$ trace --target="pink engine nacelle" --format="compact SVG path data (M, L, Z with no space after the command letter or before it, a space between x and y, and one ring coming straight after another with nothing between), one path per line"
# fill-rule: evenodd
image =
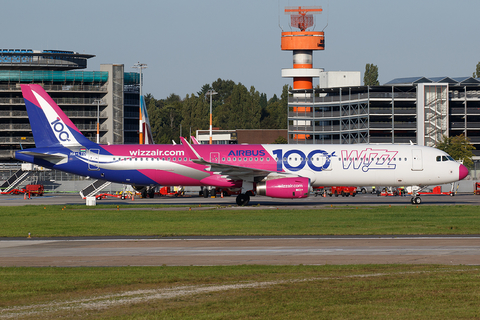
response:
M310 188L310 178L298 177L296 178L282 178L264 181L257 183L256 187L256 191L258 195L262 195L277 198L305 198L309 196Z

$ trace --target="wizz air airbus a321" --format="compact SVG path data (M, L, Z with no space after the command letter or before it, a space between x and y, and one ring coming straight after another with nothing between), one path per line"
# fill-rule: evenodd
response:
M16 159L52 169L133 186L151 188L157 186L214 186L224 188L242 188L236 199L238 205L248 205L251 196L258 195L280 198L308 198L311 187L343 185L416 186L436 185L462 180L468 173L467 168L442 151L433 148L414 145L372 144L332 145L190 145L183 137L179 145L99 145L87 139L43 89L40 85L30 84L21 86L35 142L36 148L17 151L15 155ZM414 193L411 202L419 204L422 200Z

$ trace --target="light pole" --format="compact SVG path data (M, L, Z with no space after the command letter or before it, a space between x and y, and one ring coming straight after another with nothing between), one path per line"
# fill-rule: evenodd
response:
M139 91L139 97L140 95L139 104L140 102L139 109L139 144L144 144L143 129L142 109L141 103L142 91L142 70L148 67L146 66L148 65L139 62L132 67L132 68L136 68L140 70Z
M98 144L100 143L99 132L99 114L100 116L99 105L101 103L103 103L103 100L101 99L96 99L92 102L95 104L96 102L97 106L97 126L96 143Z
M210 95L210 118L209 135L209 144L212 144L212 96L219 93L215 92L215 90L211 89L207 91L205 95Z

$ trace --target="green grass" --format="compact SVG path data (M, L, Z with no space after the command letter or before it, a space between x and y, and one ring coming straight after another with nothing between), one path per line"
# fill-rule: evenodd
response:
M342 266L245 266L203 267L133 267L111 268L0 268L0 319L7 308L45 304L54 302L67 304L68 309L49 308L33 314L21 313L19 318L32 319L36 318L49 319L63 318L72 319L293 319L468 319L480 317L480 279L477 268L465 266L383 265ZM262 282L265 281L284 281L277 284L247 288L195 293L121 304L110 304L106 309L90 308L72 301L81 299L87 304L93 297L130 292L136 290L157 290L164 293L166 289L188 285L192 287ZM122 298L118 296L110 301L116 301ZM39 307L27 310L36 311Z
M30 233L32 237L89 236L112 236L116 235L147 236L228 235L367 235L392 234L480 234L480 210L475 206L410 206L338 207L323 206L316 209L299 210L283 209L212 209L181 207L174 210L160 207L126 207L106 206L87 209L83 206L34 206L10 207L0 213L0 237L25 237Z

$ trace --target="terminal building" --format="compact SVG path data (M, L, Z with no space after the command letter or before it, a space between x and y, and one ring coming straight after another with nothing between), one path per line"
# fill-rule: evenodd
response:
M140 74L135 72L125 72L123 64L102 64L99 71L84 71L87 67L87 60L96 56L89 54L83 54L71 51L51 50L42 50L0 49L0 163L15 161L13 153L21 148L28 148L35 147L29 121L21 91L20 84L36 83L42 85L47 92L86 137L93 141L97 140L97 116L100 124L99 131L100 143L107 144L138 143L139 107L139 92Z

